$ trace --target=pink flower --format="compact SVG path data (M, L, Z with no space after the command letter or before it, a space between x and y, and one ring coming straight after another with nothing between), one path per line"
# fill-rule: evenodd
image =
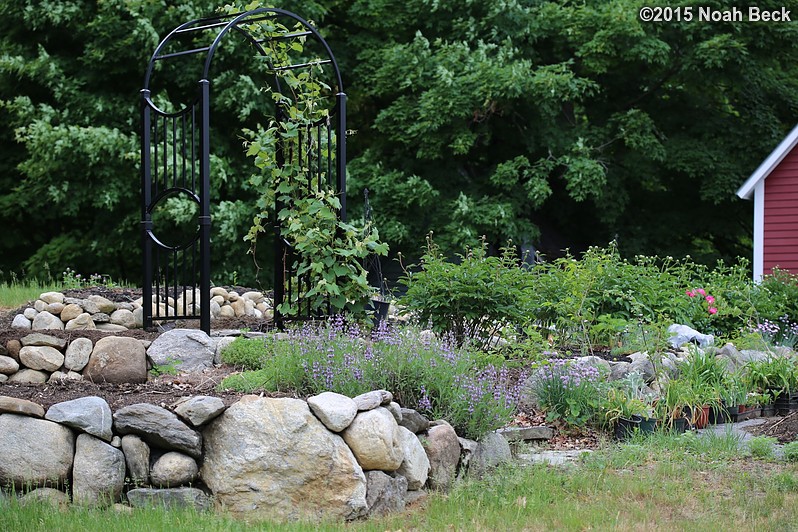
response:
M705 298L705 299L709 305L710 303L710 305L715 302L715 298L713 296L709 295L708 294Z
M706 294L705 290L702 288L700 288L695 291L702 296L705 296Z
M713 315L717 313L718 311L718 309L714 307L710 307L708 310L709 313Z
M692 291L688 290L686 291L686 295L692 298L695 297L696 293Z

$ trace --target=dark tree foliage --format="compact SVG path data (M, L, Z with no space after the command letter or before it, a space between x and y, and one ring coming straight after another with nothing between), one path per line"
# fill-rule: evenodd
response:
M350 217L357 216L362 189L368 186L380 235L396 250L417 254L429 229L443 248L454 251L485 236L497 248L509 239L553 254L565 246L575 249L616 239L623 254L691 255L702 261L750 254L751 204L735 198L734 191L793 126L798 108L798 27L794 23L640 22L637 11L648 2L629 0L541 1L533 0L339 0L283 5L319 24L341 64L349 97ZM148 58L163 35L181 22L213 13L219 5L211 0L22 0L0 3L0 219L0 270L41 276L71 267L82 273L106 273L135 282L139 279L139 191L138 96ZM213 278L216 283L254 282L254 268L243 239L254 215L254 193L246 183L252 171L241 146L240 131L259 122L263 97L251 55L231 41L214 65ZM167 106L196 81L191 74L178 84L179 72L160 72L168 80L157 97ZM747 7L748 2L669 2L667 6ZM798 1L760 0L761 9L793 8L798 17Z

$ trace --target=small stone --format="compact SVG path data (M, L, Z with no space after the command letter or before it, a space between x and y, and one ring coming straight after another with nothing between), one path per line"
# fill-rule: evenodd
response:
M90 396L54 404L48 409L45 419L85 432L106 441L110 441L113 437L112 430L112 413L108 404L104 399L94 396Z
M13 340L9 340L6 344L7 351L9 356L19 362L19 353L21 349L21 341L14 339Z
M388 404L384 406L394 417L397 423L401 425L402 417L401 406L397 403L392 401Z
M22 369L16 373L10 376L6 382L12 383L13 382L19 383L42 384L46 382L48 378L48 374L42 371L27 369Z
M256 291L249 291L242 294L241 297L246 300L250 300L256 304L260 303L264 300L264 296L262 292Z
M70 503L70 499L68 494L55 488L41 487L33 490L23 495L19 500L20 506L25 506L32 503L38 505L47 505L55 509L63 511L67 510Z
M12 328L31 329L32 325L31 321L22 314L17 314L14 318L11 325Z
M49 304L48 304L45 310L50 313L54 315L60 315L60 314L64 307L64 303L51 303Z
M222 413L225 409L224 403L220 398L208 396L197 396L180 400L174 407L175 414L190 425L194 427L199 427L206 424Z
M536 426L534 427L509 427L497 430L496 432L500 434L509 442L552 439L554 432L552 428L543 426Z
M77 338L69 344L66 350L64 365L68 370L81 371L87 364L93 349L93 345L91 340L87 338Z
M110 323L116 325L120 325L125 327L129 329L136 327L136 319L132 311L123 309L120 309L113 312L110 316Z
M113 333L120 332L128 330L129 329L123 326L110 323L97 323L96 326L96 330Z
M416 434L426 431L430 425L429 420L424 416L415 410L406 408L401 408L402 420L399 424Z
M84 312L84 309L80 305L72 303L73 304L68 304L61 310L60 317L62 321L67 322L75 318Z
M41 333L33 333L27 335L21 339L21 346L48 346L60 350L66 346L67 341L64 339Z
M38 370L42 370L50 372L58 370L64 363L64 355L55 348L47 346L24 346L20 352L20 360L23 365L31 369Z
M205 511L211 508L212 504L211 499L201 490L197 488L185 487L178 488L160 489L144 488L139 488L133 489L127 492L127 498L130 505L134 508L148 508L193 509L199 512Z
M351 423L357 414L357 406L355 401L343 395L332 392L324 392L316 396L309 397L307 401L311 410L316 416L327 428L333 432L339 432L347 428Z
M359 411L363 411L372 410L380 406L389 404L394 399L391 393L385 390L376 390L374 391L364 393L353 398Z
M226 301L229 297L228 291L221 287L214 287L210 289L210 294L212 298L216 296L220 296Z
M0 356L0 374L10 375L17 372L19 369L19 364L14 358L7 356Z
M229 305L225 305L220 308L219 315L220 318L234 318L235 316L235 312L233 308Z
M42 300L39 299L34 302L34 308L37 312L41 312L46 310L47 303Z
M108 314L112 313L116 310L116 306L113 302L102 296L96 295L91 295L86 299L93 303L97 306L99 312Z
M150 472L150 482L154 487L169 488L189 484L197 478L199 469L196 461L191 457L181 453L172 451L164 454L154 462Z
M88 313L83 313L66 323L65 330L93 330L97 328L90 314Z
M110 316L106 313L99 312L90 316L95 325L104 324L108 324L110 321Z
M58 292L45 292L40 295L39 299L49 304L56 303L63 303L65 297L62 293Z
M34 319L32 327L35 330L46 330L50 329L57 330L64 330L64 324L61 319L61 318L43 310L38 313Z
M31 320L33 320L38 313L38 312L35 308L29 307L24 310L23 315L27 318Z
M148 444L143 441L141 437L137 435L130 434L122 437L121 442L121 447L125 457L127 468L134 485L140 485L148 483L149 474L150 452L150 448Z
M28 400L9 397L4 396L0 396L0 413L7 413L16 414L40 418L43 418L45 414L44 408L38 404Z

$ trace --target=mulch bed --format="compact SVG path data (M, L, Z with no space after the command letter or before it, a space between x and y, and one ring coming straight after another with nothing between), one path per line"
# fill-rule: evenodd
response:
M752 434L773 437L775 437L781 443L786 443L798 441L798 412L794 412L786 416L769 419L766 423L745 429Z

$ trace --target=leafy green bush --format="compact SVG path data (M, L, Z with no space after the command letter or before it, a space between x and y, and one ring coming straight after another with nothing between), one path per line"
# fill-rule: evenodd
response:
M257 338L246 338L240 335L229 345L222 351L221 356L224 363L236 366L241 366L247 369L256 369L261 368L268 354L264 340Z
M400 404L449 421L461 435L476 439L487 432L503 426L510 420L517 403L518 387L512 383L507 368L493 364L491 358L482 353L456 348L449 342L420 334L415 328L388 329L384 326L375 331L371 339L364 339L357 324L345 325L341 317L319 327L308 324L288 332L287 340L271 336L259 341L270 355L260 360L260 367L255 371L232 376L224 380L221 387L250 391L262 389L308 395L332 391L351 397L376 389L390 390Z
M429 236L426 253L422 256L420 272L407 272L401 281L408 289L400 302L417 317L420 324L429 324L436 333L452 333L458 346L467 342L482 349L490 343L492 336L505 327L512 325L521 326L533 313L527 301L531 291L530 276L526 270L519 266L518 258L513 249L509 247L503 249L500 256L488 256L486 243L458 255L459 263L448 262Z
M757 436L748 441L748 446L752 456L756 458L765 459L772 459L774 455L774 447L777 442L775 438L763 436Z
M798 462L798 441L794 441L784 445L783 449L783 453L786 460L790 462Z

